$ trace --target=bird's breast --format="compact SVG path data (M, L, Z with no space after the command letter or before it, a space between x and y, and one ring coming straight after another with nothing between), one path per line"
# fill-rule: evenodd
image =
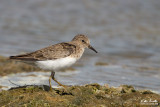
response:
M78 47L77 48L74 52L74 53L71 54L71 56L76 58L79 59L80 59L84 52L84 48Z

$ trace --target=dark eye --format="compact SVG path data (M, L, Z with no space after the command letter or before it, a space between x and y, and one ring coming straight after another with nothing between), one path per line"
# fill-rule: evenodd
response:
M83 43L86 41L82 40Z

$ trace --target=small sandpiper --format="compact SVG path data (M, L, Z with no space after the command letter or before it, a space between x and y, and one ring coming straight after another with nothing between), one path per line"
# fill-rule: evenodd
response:
M45 48L38 50L34 52L29 53L15 56L10 56L10 59L14 59L23 61L24 62L29 63L33 65L35 65L40 68L44 70L47 70L52 71L50 76L49 79L50 90L52 90L51 82L51 78L52 79L61 86L65 87L65 85L63 85L55 79L54 74L55 76L55 71L57 71L63 68L69 67L70 66L76 62L76 61L80 59L86 47L96 52L97 54L97 51L90 45L90 41L87 36L81 34L77 34L70 42L64 42L49 46Z

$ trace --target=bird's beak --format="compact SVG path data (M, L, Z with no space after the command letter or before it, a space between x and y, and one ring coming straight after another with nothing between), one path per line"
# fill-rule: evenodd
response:
M92 50L97 53L99 53L90 45L87 47Z

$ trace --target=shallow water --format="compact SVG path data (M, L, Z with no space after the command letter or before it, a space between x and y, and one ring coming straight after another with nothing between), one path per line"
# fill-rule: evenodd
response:
M0 3L0 55L7 56L19 54L25 52L30 52L59 42L70 41L76 34L81 33L86 34L91 40L92 45L100 52L97 54L89 50L87 50L78 64L83 65L79 67L73 66L76 70L74 73L57 73L56 75L58 80L65 84L72 85L79 85L91 83L109 84L111 86L117 86L121 84L126 84L135 86L136 88L145 89L149 89L160 92L160 83L159 85L160 77L160 31L160 0L96 0L81 0L83 1L75 0L28 0L1 0ZM0 79L0 85L7 86L14 86L7 82L8 79L16 83L28 84L25 81L31 81L30 84L43 83L48 84L47 78L48 80L49 73L34 73L36 77L21 77L22 74L11 75ZM103 62L109 64L105 66L96 66L96 62ZM39 78L40 74L43 78Z

